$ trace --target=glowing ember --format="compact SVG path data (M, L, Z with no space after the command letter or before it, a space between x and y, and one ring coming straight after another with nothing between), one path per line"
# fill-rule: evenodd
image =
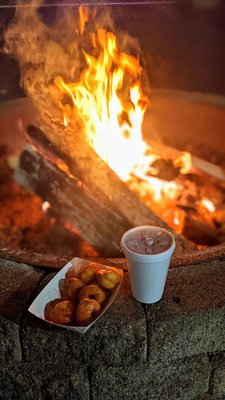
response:
M182 233L185 222L185 212L183 210L176 208L175 208L173 212L173 219L172 223L169 224L176 232L180 234Z
M192 168L192 161L191 154L187 152L184 152L181 156L174 161L174 165L179 166L180 168L180 172L184 174L187 174Z
M213 213L215 211L215 207L212 201L206 198L201 200L201 204L210 212Z
M150 185L153 189L153 196L152 194L153 200L157 202L162 200L164 195L165 196L167 197L167 201L169 199L173 200L176 198L178 190L178 185L174 182L169 182L152 177L148 177L148 181Z
M46 202L43 202L42 207L43 212L46 214L51 206L50 207L50 203L48 201L44 201Z

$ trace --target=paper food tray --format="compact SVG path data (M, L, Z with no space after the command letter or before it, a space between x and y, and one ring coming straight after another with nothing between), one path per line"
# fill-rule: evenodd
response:
M111 295L102 309L100 314L98 316L92 323L85 327L81 326L72 326L57 324L45 319L45 307L47 303L51 301L61 297L60 295L59 284L60 280L65 278L65 275L68 269L73 266L77 274L86 266L91 262L83 259L78 258L74 258L62 268L48 284L44 288L35 299L28 309L29 312L48 323L68 330L77 331L81 333L85 333L105 312L108 309L115 299L117 295L121 285L123 277L123 271L118 269L121 276L121 280L113 290ZM98 264L101 269L106 268L104 269L110 268L109 266Z

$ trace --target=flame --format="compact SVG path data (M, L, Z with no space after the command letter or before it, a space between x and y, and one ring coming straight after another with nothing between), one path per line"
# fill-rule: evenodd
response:
M89 11L87 7L79 7L79 20L80 22L79 31L81 35L84 33L85 25L87 21L88 23L89 15Z
M205 198L201 200L201 204L211 213L215 212L215 208L216 210L215 206L212 201L206 198Z
M42 204L42 212L43 210L44 214L48 214L47 213L51 206L49 202L48 201L44 201Z
M176 182L168 182L148 176L151 165L161 155L151 154L148 144L143 140L142 129L143 117L149 101L143 94L141 86L141 78L142 68L137 57L120 51L115 34L99 28L96 32L90 32L90 44L93 50L91 54L84 49L82 51L87 66L81 73L79 78L73 82L65 82L62 76L57 76L54 81L54 85L50 87L50 93L55 99L57 104L63 112L63 122L65 126L73 123L74 118L81 121L83 131L87 139L96 152L123 181L130 181L135 176L145 182L150 188L151 197L157 202L166 202L176 199L177 194L180 189ZM184 153L175 161L184 174L191 169L191 158L189 153ZM82 36L89 16L86 9L81 8L79 12L80 18L79 32ZM176 220L171 223L176 225Z
M192 159L191 154L187 152L183 152L181 156L177 158L174 162L174 165L180 167L180 171L182 174L186 174L190 172L192 168Z
M169 182L152 177L148 177L148 181L152 188L153 188L153 192L152 196L155 202L163 201L162 200L164 196L166 196L168 201L168 199L173 200L177 197L178 187L177 183L173 182Z
M138 59L131 55L119 51L116 35L103 29L98 29L97 33L91 33L91 43L97 47L97 57L92 55L83 50L83 55L87 65L76 82L66 83L61 76L56 77L54 83L54 91L51 87L51 93L59 91L70 98L72 105L63 103L58 95L57 104L63 111L63 119L65 127L69 124L72 116L76 115L83 123L83 130L89 142L98 154L123 180L127 180L144 155L146 149L146 145L142 138L142 121L148 102L147 98L142 93L140 78L142 69ZM88 17L86 12L80 12L81 18L80 30L82 33Z

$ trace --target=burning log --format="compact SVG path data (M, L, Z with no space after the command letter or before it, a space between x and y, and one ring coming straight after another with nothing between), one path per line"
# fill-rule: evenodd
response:
M111 254L115 255L120 253L120 239L124 231L130 228L130 224L110 202L100 196L92 193L86 186L86 185L73 176L69 176L64 172L60 170L52 163L33 150L30 146L26 146L20 160L20 165L15 174L15 178L19 183L28 188L50 203L57 214L67 222L75 226L83 237L95 248L103 255L107 255Z
M83 238L96 249L103 256L120 256L120 240L123 233L129 228L140 225L157 225L172 230L148 208L118 177L100 158L85 141L81 139L77 141L77 146L73 151L76 155L73 161L68 155L62 157L66 159L67 164L61 159L61 163L68 165L67 174L57 167L57 160L62 154L55 150L50 143L41 132L29 129L29 136L32 143L39 150L35 152L31 146L27 146L21 156L20 164L15 173L15 178L19 183L33 191L51 204L55 212L62 218L77 228ZM177 238L177 252L181 253L186 249L193 249L192 245L185 239L173 233Z
M178 150L170 146L151 140L148 141L148 142L152 150L158 154L161 154L165 159L172 160L176 160L176 163L179 167L179 163L183 158L183 161L186 157L187 170L189 168L206 173L207 175L212 176L222 181L225 181L225 170L219 166L214 164L211 162L202 159L184 151Z

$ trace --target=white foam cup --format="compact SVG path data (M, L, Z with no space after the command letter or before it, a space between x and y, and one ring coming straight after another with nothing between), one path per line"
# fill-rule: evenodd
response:
M121 246L127 261L130 282L133 295L135 299L142 303L149 304L157 302L161 299L163 294L167 276L171 258L175 248L175 240L172 234L165 229L155 226L139 226L131 229L124 233L121 240ZM171 246L164 251L154 254L141 254L132 250L126 246L126 242L130 235L133 235L135 232L146 229L151 228L153 232L163 231L165 233L171 238Z

